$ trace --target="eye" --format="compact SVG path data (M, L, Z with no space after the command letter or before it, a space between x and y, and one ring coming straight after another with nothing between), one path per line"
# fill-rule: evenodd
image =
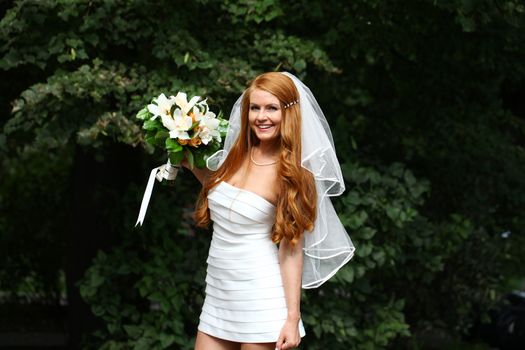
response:
M257 110L260 108L257 106L250 106L250 110L255 111L253 110Z
M269 109L275 111L277 110L277 107L275 106L270 106Z

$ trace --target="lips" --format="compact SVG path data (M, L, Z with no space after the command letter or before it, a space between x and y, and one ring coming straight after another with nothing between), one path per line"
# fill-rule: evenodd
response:
M257 127L257 128L262 131L266 131L274 127L274 125L268 124L260 124L255 126Z

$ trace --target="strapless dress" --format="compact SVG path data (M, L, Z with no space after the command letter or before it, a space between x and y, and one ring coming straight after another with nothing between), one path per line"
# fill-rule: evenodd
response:
M271 230L275 220L275 206L264 198L250 191L241 189L222 181L208 192L208 202L213 228L213 233L207 261L207 270L205 296L198 329L208 335L227 340L245 343L276 342L287 317L287 310L284 290L279 265L278 248L270 239ZM300 319L299 332L302 338L305 334L304 325Z

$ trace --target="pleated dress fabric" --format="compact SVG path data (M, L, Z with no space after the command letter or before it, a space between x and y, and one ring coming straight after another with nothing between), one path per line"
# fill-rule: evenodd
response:
M276 342L287 317L287 310L285 296L279 265L278 248L270 239L271 229L275 219L275 206L262 197L250 191L241 189L222 181L208 192L208 203L213 224L213 233L207 261L207 269L205 297L198 328L201 332L226 340L245 343ZM299 323L300 337L304 336L305 330L301 319Z

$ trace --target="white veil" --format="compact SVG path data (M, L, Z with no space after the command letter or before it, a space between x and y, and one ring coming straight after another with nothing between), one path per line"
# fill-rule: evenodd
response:
M299 93L299 102L302 124L301 128L302 156L301 165L314 175L317 193L317 218L312 231L306 231L303 235L303 248L304 256L302 278L302 288L314 288L318 287L330 278L347 262L353 257L355 248L337 215L329 197L341 195L344 191L345 187L332 136L327 120L309 88L293 75L287 72L282 72L292 79ZM232 146L239 134L241 126L241 95L233 106L230 116L228 129L223 150L218 151L207 160L207 167L212 170L217 170L222 164Z

